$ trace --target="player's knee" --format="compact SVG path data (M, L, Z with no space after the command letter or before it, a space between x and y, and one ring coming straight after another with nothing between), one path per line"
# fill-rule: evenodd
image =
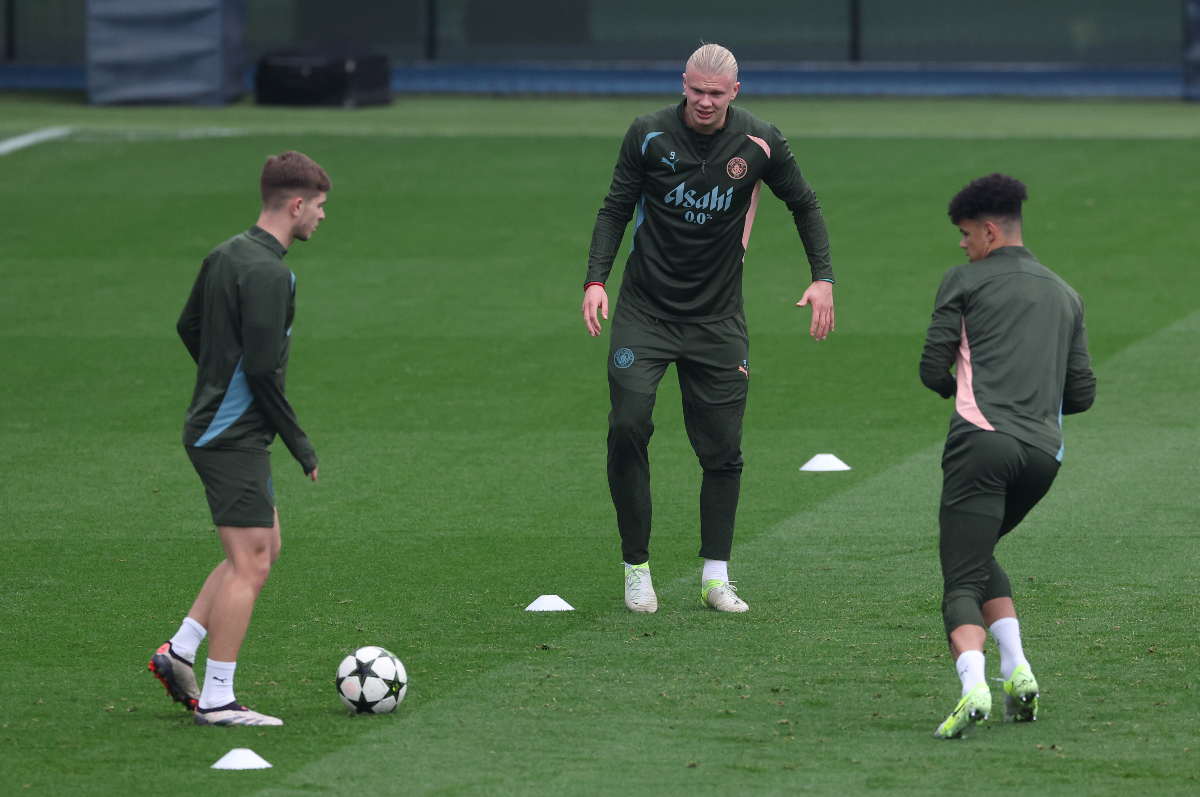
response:
M986 627L981 610L981 605L978 595L973 591L965 589L946 594L943 601L942 611L945 629L947 637L957 628L964 625L974 625Z
M725 447L712 449L707 451L697 452L700 465L706 472L713 473L736 475L742 472L744 462L739 445L730 445Z
M261 590L268 579L271 568L271 560L268 558L263 558L255 561L248 574L250 581L256 590Z
M614 385L611 391L612 407L609 418L610 441L644 441L649 439L653 432L652 414L654 399L653 395L635 393Z
M1012 599L1012 591L1010 579L997 561L993 558L989 568L989 575L981 596L982 603L986 603L992 600L1005 598Z
M706 472L740 474L744 464L741 448L741 428L739 423L737 426L711 427L702 431L697 430L691 435L694 450L701 466Z
M637 440L648 439L652 432L652 425L649 417L630 414L623 414L611 413L609 421L610 436L614 437L619 440Z
M702 468L707 472L737 474L741 472L743 465L741 445L744 402L723 406L712 406L695 403L685 403L685 421L693 447Z
M255 590L260 590L267 580L272 565L278 554L278 547L270 541L264 540L257 544L250 546L233 559L233 564L236 577Z

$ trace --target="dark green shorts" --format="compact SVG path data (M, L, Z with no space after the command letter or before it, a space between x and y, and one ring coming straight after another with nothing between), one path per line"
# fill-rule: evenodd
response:
M185 449L204 486L214 524L218 526L270 528L274 525L275 504L269 450L256 450L205 449L185 445Z
M619 302L612 321L608 372L617 384L626 390L644 394L654 394L669 364L675 362L685 402L713 406L729 405L745 401L748 390L748 336L744 313L720 321L701 323L682 323L655 318L624 302Z
M943 476L942 505L959 511L988 516L1003 522L1001 535L1013 529L1048 491L1059 469L1059 463L1050 455L1003 433L980 430L954 436L947 440L942 457Z

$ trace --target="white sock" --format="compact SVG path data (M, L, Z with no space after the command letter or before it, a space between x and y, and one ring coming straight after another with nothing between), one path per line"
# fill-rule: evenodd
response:
M985 657L982 651L969 650L962 653L956 661L956 666L962 685L962 696L964 696L978 684L985 683Z
M236 667L236 662L224 662L216 661L211 659L207 659L203 686L199 703L199 707L207 710L223 706L235 701L233 686L234 674Z
M197 650L207 633L206 629L190 617L186 617L176 634L170 640L172 650L176 655L190 663L194 663Z
M705 559L702 574L702 586L706 585L710 579L715 579L724 582L728 582L727 561L719 560Z
M1001 657L1001 675L1006 680L1011 677L1017 666L1029 664L1023 652L1018 618L1013 617L999 619L991 625L989 629L999 648Z

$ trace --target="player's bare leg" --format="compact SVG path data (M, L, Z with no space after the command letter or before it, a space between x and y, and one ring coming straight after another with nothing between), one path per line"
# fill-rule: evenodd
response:
M214 605L222 588L233 573L231 561L227 558L217 565L207 578L202 588L178 633L155 652L149 663L149 669L164 686L170 696L190 710L195 710L202 695L194 673L196 649L208 632ZM279 526L276 512L272 529L263 529L274 541L268 566L277 558L279 551ZM245 632L244 627L234 648L232 661L236 659L237 649ZM233 527L222 527L235 534L247 530ZM209 657L224 662L218 654ZM245 620L248 625L248 613Z
M222 660L222 654L236 658L246 631L256 598L281 550L281 540L278 516L276 511L272 528L217 527L227 556L210 574L187 615L209 630L210 657ZM217 608L224 593L224 611L232 611L231 623L225 625L226 629L233 631L233 638L223 631L219 633L212 624L222 622L213 616L223 614Z
M217 527L227 557L211 574L192 609L198 623L206 619L210 639L204 686L196 712L196 724L283 724L279 720L247 710L236 703L233 691L233 678L238 654L246 633L256 600L280 551L281 544L277 512L273 528Z

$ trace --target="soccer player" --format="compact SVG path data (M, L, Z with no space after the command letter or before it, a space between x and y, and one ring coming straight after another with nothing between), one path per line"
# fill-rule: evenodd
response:
M281 548L280 529L275 504L268 446L278 434L313 483L318 480L318 459L284 394L295 303L295 277L282 260L295 240L307 241L325 215L323 208L332 183L323 168L305 155L290 150L267 160L261 175L262 211L256 225L216 247L205 260L176 328L198 368L194 395L186 416L183 438L185 449L202 482L226 557L208 577L177 633L157 650L148 666L174 699L192 710L197 725L282 725L282 720L247 709L236 701L233 688L236 660L258 595ZM198 689L193 669L196 651L207 633L210 639L203 689Z
M1095 397L1095 380L1091 370L1082 300L1066 282L1039 263L1023 244L1021 206L1028 196L1025 184L1007 175L993 174L970 182L949 203L949 217L963 235L960 244L970 262L948 270L938 291L919 371L922 383L945 398L956 397L942 463L944 479L940 510L940 555L944 581L943 620L962 686L961 699L935 733L938 738L958 738L989 716L993 700L985 678L984 646L989 628L1000 650L1006 722L1037 720L1039 688L1023 649L1009 578L993 555L998 540L1016 527L1052 486L1064 453L1061 416L1088 410Z
M730 104L740 88L736 59L727 48L708 43L692 53L683 76L684 101L634 120L621 146L611 187L597 218L590 249L582 312L589 333L597 337L610 307L605 285L629 218L637 210L632 243L612 324L608 370L611 406L608 439L608 479L622 543L626 606L633 612L656 612L658 603L649 572L651 501L647 450L657 387L669 364L676 363L688 435L703 471L700 499L702 603L720 611L745 612L748 608L727 576L743 462L740 447L749 376L748 343L741 284L744 259L763 182L789 207L799 232L813 279L797 306L812 306L811 336L822 341L833 328L832 271L826 227L817 199L777 128Z

